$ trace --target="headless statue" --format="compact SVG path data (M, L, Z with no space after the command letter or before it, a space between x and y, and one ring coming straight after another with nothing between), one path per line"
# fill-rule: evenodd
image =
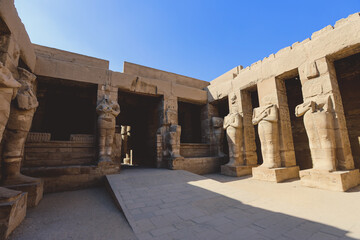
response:
M263 160L263 164L259 167L270 168L276 168L281 167L281 163L279 145L278 115L278 110L276 104L268 104L268 105L254 109L252 122L254 125L258 125L258 132L261 143L261 147Z
M336 160L335 141L334 122L333 115L331 111L331 98L329 97L325 99L318 98L315 100L306 102L297 106L295 110L295 115L299 117L304 115L304 123L306 131L308 136L313 166L313 169L321 170L330 171L336 170Z
M97 106L96 110L99 116L98 118L99 140L99 164L108 163L112 163L111 156L112 152L112 148L115 132L115 118L119 115L120 111L120 107L118 103L114 101L110 100L108 95L104 95L104 97Z

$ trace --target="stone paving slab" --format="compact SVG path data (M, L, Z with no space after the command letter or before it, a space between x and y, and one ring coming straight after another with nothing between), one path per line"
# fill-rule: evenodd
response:
M217 180L180 170L150 169L126 169L120 174L106 176L108 182L131 227L139 239L234 239L254 239L258 240L265 239L358 239L347 236L347 231L335 227L286 214L257 207L250 203L263 204L272 204L271 199L261 198L255 193L248 192Z

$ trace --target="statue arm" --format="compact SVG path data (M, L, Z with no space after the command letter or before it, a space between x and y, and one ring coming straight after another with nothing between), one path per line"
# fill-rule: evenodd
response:
M104 105L102 102L96 107L96 111L99 115L103 113Z
M295 112L296 117L299 117L303 115L309 110L311 109L312 105L313 102L311 100L310 102L306 102L297 106L296 105Z
M273 105L272 107L268 109L264 112L267 115L264 118L264 120L266 120L270 122L277 122L278 120L278 113L276 105Z
M257 125L260 121L267 117L268 115L267 111L264 111L257 115L255 109L254 109L253 113L253 117L252 121L253 125Z
M240 116L241 115L237 114L233 117L233 120L230 125L231 126L236 128L240 127Z
M115 103L112 108L112 113L115 117L119 115L120 113L120 107L118 103Z

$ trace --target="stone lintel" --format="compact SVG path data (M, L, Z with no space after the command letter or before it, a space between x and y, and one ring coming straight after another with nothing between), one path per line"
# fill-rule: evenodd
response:
M300 171L301 184L304 186L323 189L327 190L338 191L344 192L360 184L360 176L359 169L352 170L340 171L329 172L311 169L305 170Z
M252 174L252 170L254 166L236 166L222 165L221 168L221 174L229 176L238 177L242 176L251 175Z
M297 166L293 166L291 167L287 167L268 169L269 168L259 167L253 168L252 171L253 179L261 180L265 181L278 182L276 183L282 182L286 180L292 179L299 178L299 167Z

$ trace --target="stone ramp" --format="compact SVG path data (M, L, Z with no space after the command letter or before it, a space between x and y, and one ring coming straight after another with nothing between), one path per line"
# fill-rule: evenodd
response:
M270 201L253 194L248 194L242 190L232 187L217 181L182 170L150 169L125 169L121 174L113 175L107 175L107 181L115 199L119 204L135 234L140 240L151 239L248 239L318 239L311 237L325 234L319 230L327 228L332 232L336 232L338 236L329 235L327 239L345 239L340 237L345 235L344 231L304 219L251 206L251 202Z
M212 228L216 225L221 225L227 221L222 217L217 218L216 214L221 213L225 208L227 199L216 193L188 184L191 182L207 181L207 184L212 184L215 188L221 186L218 182L196 174L181 170L149 169L128 169L119 174L106 176L110 190L124 213L130 225L139 239L213 239L214 236L221 237L220 233ZM212 225L201 224L212 220Z

